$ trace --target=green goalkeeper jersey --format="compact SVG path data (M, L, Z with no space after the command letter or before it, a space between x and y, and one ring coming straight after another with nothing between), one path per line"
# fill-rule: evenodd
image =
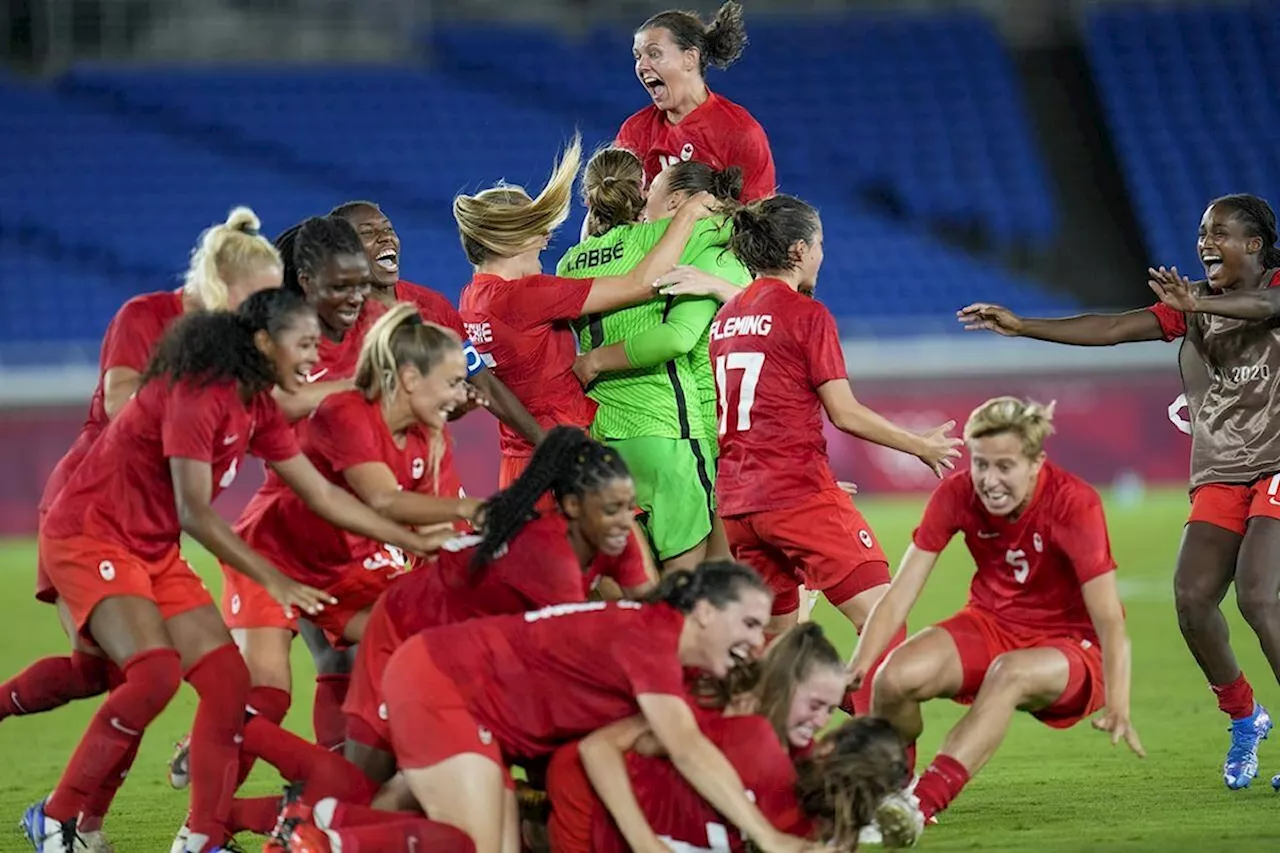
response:
M714 440L716 436L715 387L707 350L709 326L719 305L714 299L691 297L660 297L643 304L604 314L592 314L578 323L581 351L625 341L632 364L644 360L636 356L653 350L644 343L666 332L664 345L682 352L661 363L602 375L587 392L599 405L592 429L598 437L608 439L656 437ZM576 279L626 274L635 268L663 236L670 220L623 225L578 244L566 253L557 267L557 275ZM749 272L726 248L733 230L727 221L717 218L698 222L680 261L745 287L751 278Z

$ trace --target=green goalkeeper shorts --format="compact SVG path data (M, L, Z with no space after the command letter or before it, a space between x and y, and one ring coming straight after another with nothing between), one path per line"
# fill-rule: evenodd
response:
M659 561L665 561L691 550L705 540L710 532L714 511L715 455L708 451L706 442L694 439L672 439L654 436L618 440L605 439L605 443L618 451L630 470L637 492L637 504L643 512L639 518Z

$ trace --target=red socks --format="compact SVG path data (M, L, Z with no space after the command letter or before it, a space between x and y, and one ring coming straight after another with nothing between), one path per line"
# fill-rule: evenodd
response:
M132 747L103 782L101 786L92 793L82 808L82 813L79 820L79 829L83 832L100 830L116 794L123 783L136 758L140 741L135 741Z
M340 840L342 853L377 853L429 851L433 853L475 853L474 843L466 833L454 827L424 818L407 818L400 814L384 812L381 822L330 831L330 835Z
M190 814L187 826L192 836L204 836L207 844L218 845L224 838L232 801L236 788L245 710L251 689L249 672L236 646L229 643L204 655L186 674L186 679L200 696L190 738Z
M250 690L246 705L248 712L279 726L287 714L291 703L290 692L276 688L257 686ZM246 749L241 749L237 777L237 788L247 779L258 756Z
M867 715L870 711L874 677L890 652L906 641L907 633L904 625L893 637L885 650L872 666L862 684L857 690L848 692L841 705L841 709L851 716ZM911 762L914 764L914 755Z
M955 759L944 754L939 754L921 777L913 793L919 800L921 810L927 820L946 808L959 794L970 779L969 771Z
M314 802L327 797L363 804L370 803L379 789L360 769L340 755L308 742L256 715L247 722L244 732L244 750L260 758L275 767L284 779L303 782L307 801Z
M124 682L110 694L96 713L45 808L46 815L61 822L76 818L93 796L124 763L131 752L135 751L144 731L176 694L182 680L179 654L174 649L162 648L139 653L124 664Z
M346 742L346 718L342 711L350 679L349 674L324 674L317 676L313 710L313 725L317 744L332 751L340 750Z
M233 834L247 831L262 835L270 835L275 826L281 809L281 798L277 795L272 797L234 798L227 825L228 833Z
M1254 693L1251 686L1242 672L1235 680L1226 685L1209 685L1217 697L1219 708L1233 720L1243 719L1252 715L1255 707Z
M87 698L106 692L110 688L112 671L119 675L117 667L107 659L77 651L68 657L48 657L37 661L8 681L0 685L0 718L39 713L55 709L75 700Z

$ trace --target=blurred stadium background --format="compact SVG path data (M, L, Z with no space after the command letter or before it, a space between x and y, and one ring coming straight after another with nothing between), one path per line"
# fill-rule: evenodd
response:
M1280 202L1280 16L1275 0L1184 4L1175 2L751 0L745 4L751 43L740 65L708 76L711 87L750 108L771 136L781 187L821 206L828 248L819 293L840 319L856 392L891 417L926 426L956 416L992 393L1028 394L1059 402L1058 458L1101 484L1177 483L1186 476L1187 441L1166 416L1179 388L1174 349L1161 343L1092 351L959 333L953 312L973 300L995 301L1032 314L1148 304L1146 264L1171 263L1195 272L1194 232L1206 201L1227 192L1252 192ZM401 232L404 276L455 297L470 274L453 231L449 199L500 178L540 187L552 158L576 126L591 146L609 141L623 119L648 101L632 72L629 34L661 0L5 0L0 9L0 298L0 533L30 533L43 479L74 437L95 382L97 346L111 314L132 294L175 286L198 232L241 202L256 208L270 234L350 198L380 202ZM836 467L870 493L926 489L931 479L921 465L832 436ZM454 430L467 488L484 494L496 479L492 419L473 415ZM565 232L544 259L548 268L573 238ZM235 513L243 493L223 501Z

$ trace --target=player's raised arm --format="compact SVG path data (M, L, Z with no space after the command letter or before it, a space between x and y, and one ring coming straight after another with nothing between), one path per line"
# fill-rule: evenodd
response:
M1191 282L1189 278L1180 274L1176 267L1167 268L1163 267L1148 269L1150 287L1164 305L1185 313L1200 313L1245 320L1265 320L1280 316L1280 288L1269 286L1259 289L1245 288L1209 294L1204 293L1204 282Z
M939 553L921 549L913 543L909 545L887 592L872 608L861 633L848 667L851 685L856 690L868 676L871 668L881 657L894 636L904 625L936 564Z
M1024 337L1051 342L1079 346L1108 346L1130 342L1163 340L1167 337L1155 312L1146 308L1114 314L1085 314L1062 318L1024 318L1001 306L988 303L973 303L957 311L957 317L967 330L984 330L1011 337Z
M827 415L835 426L845 432L876 444L916 456L941 477L944 471L954 467L954 460L960 456L961 439L948 435L956 422L950 421L923 434L918 434L898 426L857 400L847 379L835 379L822 384L817 391Z

